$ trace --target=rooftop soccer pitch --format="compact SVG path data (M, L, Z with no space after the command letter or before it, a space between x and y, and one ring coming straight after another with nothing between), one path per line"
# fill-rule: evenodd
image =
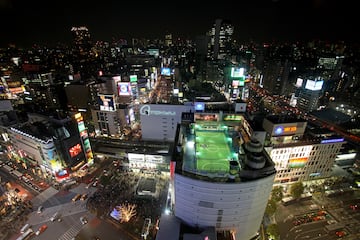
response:
M229 171L229 161L233 159L237 160L237 154L232 152L230 148L232 144L232 139L228 137L224 131L198 130L195 135L196 137L196 166L198 171L207 171L214 172L218 171L221 172L225 172Z

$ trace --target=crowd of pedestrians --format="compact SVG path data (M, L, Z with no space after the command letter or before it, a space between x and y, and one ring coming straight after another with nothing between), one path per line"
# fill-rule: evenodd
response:
M86 205L90 212L95 214L102 219L109 219L114 222L110 214L114 209L116 207L125 204L134 204L135 206L136 215L127 223L118 222L118 224L122 224L126 229L134 234L139 234L142 228L145 218L151 218L153 223L156 223L164 209L166 202L168 187L168 183L169 179L167 173L156 172L144 170L140 171L126 170L119 168L114 168L111 170L105 171L99 179L99 183L97 191L89 198ZM138 195L136 190L137 190L141 178L151 178L155 179L156 185L156 194L148 195Z

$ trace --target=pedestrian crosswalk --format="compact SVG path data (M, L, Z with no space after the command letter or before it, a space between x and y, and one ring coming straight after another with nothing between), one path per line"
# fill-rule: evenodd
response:
M31 200L33 206L37 207L38 206L39 206L53 196L59 191L52 187L50 187L48 188L39 194Z
M80 222L74 225L69 229L62 235L57 239L59 240L70 240L74 239L76 235L80 232L83 225Z

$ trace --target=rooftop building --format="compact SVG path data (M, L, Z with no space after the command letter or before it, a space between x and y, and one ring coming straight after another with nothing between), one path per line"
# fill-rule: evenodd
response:
M172 202L174 215L188 226L202 230L214 228L216 232L227 232L236 239L249 239L257 235L272 187L275 174L274 164L263 148L262 144L257 140L253 138L243 144L239 144L238 133L233 126L229 125L222 121L207 120L203 118L192 123L184 122L179 125L176 139L177 149L173 157L176 166L171 174L173 181Z

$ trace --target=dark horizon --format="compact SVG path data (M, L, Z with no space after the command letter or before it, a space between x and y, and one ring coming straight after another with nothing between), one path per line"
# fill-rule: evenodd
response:
M294 41L313 40L358 42L359 38L354 34L351 26L355 26L355 8L351 2L332 0L294 1L290 3L284 0L258 0L246 2L224 1L220 4L196 5L187 1L177 5L168 2L147 4L114 2L107 0L99 2L71 1L46 1L22 2L14 0L0 0L0 19L2 23L2 36L0 40L0 47L7 47L9 43L22 47L29 47L34 44L45 45L53 45L58 42L68 44L72 41L71 26L84 26L88 27L93 41L109 41L113 38L118 39L144 38L153 39L164 39L165 33L171 33L176 38L194 39L197 35L205 35L217 18L229 20L234 26L234 39L241 42L251 40L260 42L273 41Z

